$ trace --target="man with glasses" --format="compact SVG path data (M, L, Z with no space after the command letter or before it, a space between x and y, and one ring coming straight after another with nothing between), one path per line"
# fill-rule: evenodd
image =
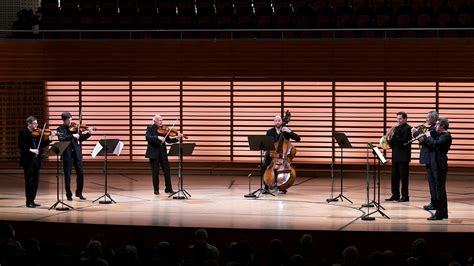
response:
M25 185L26 207L31 208L35 208L41 205L35 202L39 182L39 178L41 163L42 148L48 146L51 142L51 138L55 136L56 132L52 132L48 139L41 139L41 132L33 137L33 132L37 130L38 124L37 119L30 115L26 120L27 127L22 128L18 136L18 146L20 150L20 165L24 171Z

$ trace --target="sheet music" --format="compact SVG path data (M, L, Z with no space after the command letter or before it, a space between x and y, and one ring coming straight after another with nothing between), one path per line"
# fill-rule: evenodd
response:
M95 158L99 152L103 149L103 147L98 141L92 152L91 153L92 157Z
M124 143L121 141L119 141L116 147L113 152L114 155L119 156L124 146Z
M372 148L373 150L377 155L377 156L384 165L387 161L386 159L378 148L379 147L375 147L375 146Z

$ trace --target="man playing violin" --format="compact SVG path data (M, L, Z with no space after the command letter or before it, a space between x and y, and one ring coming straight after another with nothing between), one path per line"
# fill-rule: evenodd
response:
M283 134L283 137L287 140L293 139L294 140L298 142L301 140L300 136L287 127L283 125L283 121L281 116L277 115L274 118L274 126L268 130L267 129L266 136L270 136L276 143L280 138L281 134ZM264 173L267 168L271 163L272 162L272 158L269 152L267 152L265 156L265 159L261 167L261 175L263 176ZM266 184L265 189L263 193L267 195L269 188ZM281 191L281 192L286 193L286 189Z
M71 180L72 166L74 165L77 177L76 182L77 184L75 194L79 199L83 200L87 199L83 195L84 178L82 161L83 157L81 147L79 143L88 139L91 135L91 131L87 129L81 132L80 125L76 125L76 127L72 127L73 123L72 115L68 112L62 112L61 117L64 123L57 128L59 141L70 141L70 145L65 150L62 156L64 172L66 194L68 202L73 200L70 186Z
M41 205L34 201L36 196L39 182L39 174L41 166L41 162L42 148L48 146L51 142L51 138L55 136L56 132L52 131L48 138L42 138L41 133L38 135L33 134L37 129L38 123L36 118L30 115L26 120L27 126L20 131L18 138L18 146L21 152L20 159L20 166L22 166L24 171L25 185L26 207L30 208L34 208Z
M145 157L149 159L152 170L152 176L154 191L154 195L159 195L159 179L158 177L160 164L163 171L164 176L165 180L165 193L174 193L172 186L170 175L170 170L169 163L167 155L166 143L174 143L184 136L179 131L175 137L171 137L168 133L170 129L166 130L163 124L163 118L159 115L155 115L153 118L153 124L147 127L146 134L147 148L146 152Z

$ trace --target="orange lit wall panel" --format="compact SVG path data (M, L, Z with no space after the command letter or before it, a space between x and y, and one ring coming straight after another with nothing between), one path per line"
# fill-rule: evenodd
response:
M333 131L345 132L354 147L344 151L344 162L355 164L366 163L367 142L377 143L389 128L395 125L396 112L403 111L408 112L408 123L413 126L422 125L426 112L437 109L441 115L451 120L450 130L454 140L449 156L452 165L474 166L474 142L472 138L474 131L474 83L400 82L289 82L233 81L176 81L142 82L129 81L117 82L46 82L46 100L51 127L59 126L61 112L70 111L77 121L82 106L83 123L97 127L97 134L83 144L85 160L92 160L90 153L96 141L102 138L119 138L126 144L121 156L110 158L116 160L145 160L146 141L144 136L146 127L152 123L152 116L160 113L168 126L174 125L190 137L187 141L197 143L194 155L188 161L220 161L253 162L258 161L259 152L249 151L247 135L262 135L272 126L274 116L288 109L293 115L288 126L302 137L302 141L294 144L298 151L295 162L300 163L326 164L332 162L332 154L338 162L341 153L331 137ZM419 151L416 142L413 146L412 164L418 165ZM392 156L389 150L386 156Z

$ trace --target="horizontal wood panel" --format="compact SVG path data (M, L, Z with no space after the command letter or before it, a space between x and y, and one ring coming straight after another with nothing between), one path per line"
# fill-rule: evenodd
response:
M474 75L474 55L473 42L469 40L359 40L355 41L327 40L302 41L296 40L278 41L250 40L226 41L151 41L147 40L131 41L35 41L5 40L0 42L0 81L55 80L193 80L201 78L208 80L228 79L232 77L237 80L287 80L388 81L471 81Z

